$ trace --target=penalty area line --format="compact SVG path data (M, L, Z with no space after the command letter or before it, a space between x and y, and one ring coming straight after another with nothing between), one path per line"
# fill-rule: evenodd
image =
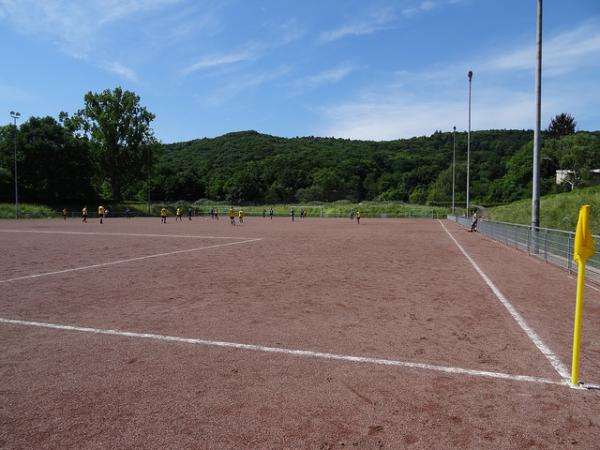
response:
M207 346L276 354L282 354L301 357L341 361L416 369L440 372L457 375L463 375L512 381L527 382L542 384L565 385L565 382L561 382L539 377L524 375L516 375L498 372L484 371L404 361L329 353L304 350L283 348L249 344L180 337L147 333L132 332L110 329L103 329L29 321L0 318L0 323L11 325L16 325L49 329L133 338Z
M230 243L219 244L175 251L144 256L125 259L108 262L73 268L50 272L29 275L2 280L0 280L0 284L16 281L36 278L84 270L93 269L132 262L178 254L187 253L202 250L237 245L249 243L262 240L262 238L256 238L243 241L239 241Z
M107 232L95 232L73 231L61 231L39 230L29 230L7 229L0 229L0 232L7 233L23 233L46 234L78 235L116 236L137 237L185 238L200 239L226 239L249 240L255 238L245 237L221 236L186 235L166 234L153 234L135 233L113 232L115 233Z
M557 356L549 348L537 334L527 323L523 317L514 307L491 280L482 270L466 251L448 230L445 226L442 221L438 219L438 221L444 230L481 277L512 317L526 334L532 342L547 359L563 380L565 383L571 379L567 369Z

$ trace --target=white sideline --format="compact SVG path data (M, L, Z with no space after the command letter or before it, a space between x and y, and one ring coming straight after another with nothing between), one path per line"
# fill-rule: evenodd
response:
M94 232L72 231L61 231L39 230L30 230L8 229L0 229L0 232L9 233L26 233L49 234L81 235L119 236L138 237L153 237L176 238L214 239L230 239L247 240L254 239L249 237L217 236L189 235L148 234L138 233L127 233L117 232L113 233L107 232Z
M160 257L197 251L202 250L235 245L249 243L261 240L263 238L255 238L253 239L229 243L219 244L175 251L138 257L131 258L96 264L73 268L50 272L29 275L2 280L0 280L0 284L16 281L54 275L83 270L92 269L131 262Z
M19 320L0 318L0 323L78 332L134 338L149 339L161 341L184 343L215 347L220 347L279 354L285 354L294 356L334 360L418 369L428 370L453 374L457 374L514 381L529 382L544 384L562 385L566 383L544 378L524 375L515 375L503 373L433 365L427 364L386 359L344 355L304 350L292 349L228 342L170 336L148 333L131 332L109 329L103 329Z
M514 307L475 262L447 229L441 220L438 221L448 235L482 278L498 299L508 311L513 318L527 335L534 344L547 359L565 382L570 381L570 376L568 370L560 360L549 348L528 324L518 311Z

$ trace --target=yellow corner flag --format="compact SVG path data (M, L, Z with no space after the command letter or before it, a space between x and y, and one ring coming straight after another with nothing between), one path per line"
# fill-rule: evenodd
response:
M574 260L579 263L583 261L584 265L595 252L595 245L592 236L591 230L589 225L590 205L583 205L580 209L575 238L574 251Z
M574 332L572 362L572 374L571 381L572 385L578 385L579 365L579 359L581 336L585 279L585 267L588 260L595 252L595 247L589 223L590 205L583 205L580 209L576 231L574 251L574 259L578 264L578 272Z

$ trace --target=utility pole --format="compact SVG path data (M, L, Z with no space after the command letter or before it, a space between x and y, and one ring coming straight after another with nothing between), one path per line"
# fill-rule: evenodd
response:
M532 193L532 207L531 224L534 235L534 246L536 253L538 248L537 237L540 224L540 164L541 142L541 85L542 63L542 0L537 0L537 26L536 49L536 67L535 82L536 112L534 133L533 154L533 170Z
M474 72L470 71L468 73L469 88L468 99L468 127L467 150L467 177L466 198L466 202L467 216L470 216L469 206L470 182L470 145L471 123L471 88L473 73Z
M15 215L16 219L19 219L19 215L18 192L18 185L17 162L17 121L21 116L20 112L10 111L10 115L13 119L15 128L14 141L14 172L15 194Z

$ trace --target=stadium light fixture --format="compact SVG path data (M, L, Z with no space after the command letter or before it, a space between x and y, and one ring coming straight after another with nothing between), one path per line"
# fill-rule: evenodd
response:
M473 73L471 70L468 73L469 88L468 91L468 125L467 148L467 175L466 198L466 202L467 216L471 215L470 214L469 207L470 183L470 145L471 123L471 89Z
M14 170L15 192L15 216L17 220L19 217L18 192L18 187L17 164L17 120L20 119L21 114L18 112L10 111L10 115L13 119L15 128L14 141Z

